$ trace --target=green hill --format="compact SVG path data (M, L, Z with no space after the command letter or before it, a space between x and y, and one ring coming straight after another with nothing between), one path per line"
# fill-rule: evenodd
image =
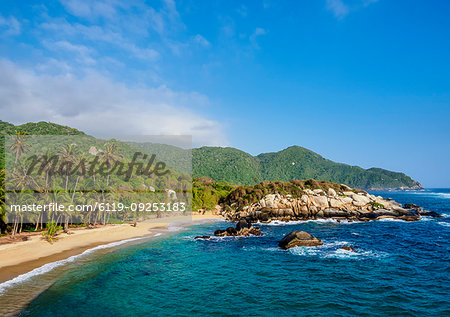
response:
M227 181L231 183L252 184L264 180L272 180L289 181L293 179L314 179L345 184L351 187L363 189L390 189L403 188L418 189L422 186L403 173L394 172L378 168L364 169L360 167L334 162L324 158L318 154L307 149L297 146L292 146L281 151L273 153L265 153L255 156L233 148L204 147L193 150L193 173L195 177L206 176L216 181Z
M334 162L325 158L314 152L299 146L292 146L281 151L272 153L264 153L257 156L253 156L243 151L229 147L200 147L192 150L192 173L194 177L208 177L215 181L224 181L234 184L254 184L264 180L272 180L289 181L293 179L314 179L335 182L362 189L392 189L403 188L418 189L422 186L405 174L377 168L364 169L360 167ZM183 149L171 146L152 143L128 143L128 145L118 142L119 146L123 152L132 153L131 147L148 153L156 150L169 165L181 167L187 165L190 159L190 152ZM84 135L84 133L76 129L48 122L28 123L16 126L0 120L0 135L13 134L17 131L22 131L31 134L39 134ZM3 161L3 146L0 161ZM93 145L98 142L92 141Z
M32 122L16 126L10 123L0 120L0 135L13 134L17 131L21 131L31 135L84 135L84 133L74 128L53 123L43 121L35 123Z
M216 181L225 181L236 184L251 184L263 180L263 176L260 163L258 159L247 153L237 149L228 147L227 148L215 147L200 147L202 148L193 149L192 154L193 175L198 177L203 176L209 177Z

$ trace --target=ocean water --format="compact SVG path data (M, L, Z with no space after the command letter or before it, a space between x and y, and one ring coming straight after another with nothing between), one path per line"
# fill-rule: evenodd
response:
M420 316L450 316L450 189L435 189L422 192L376 192L381 196L390 197L402 203L410 202L445 215L444 218L423 218L420 222L384 221L364 223L338 223L331 221L314 221L260 225L264 236L240 238L216 238L209 240L193 240L196 235L212 234L215 229L228 227L228 223L222 221L192 226L168 235L162 235L139 244L103 252L81 263L72 263L70 269L62 273L19 314L23 316L149 316L186 315L263 316L331 316L384 316L397 315ZM325 245L318 247L305 247L282 250L277 247L278 240L293 230L304 230L321 239ZM352 246L360 252L356 254L338 249L344 245Z

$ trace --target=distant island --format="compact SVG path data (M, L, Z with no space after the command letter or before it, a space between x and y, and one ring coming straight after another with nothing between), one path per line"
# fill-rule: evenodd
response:
M334 162L325 158L314 152L299 146L292 146L281 151L273 153L263 153L256 156L231 147L209 147L193 148L192 153L192 175L196 178L207 177L216 182L223 181L232 184L250 185L264 181L289 181L293 179L313 179L338 183L365 190L419 190L423 189L421 184L403 173L377 168L364 169L360 167ZM84 133L74 128L47 122L28 123L17 126L0 120L0 135L13 134L18 131L39 135L55 135L59 134L84 135ZM169 162L184 150L173 146L166 146L167 157L165 159ZM145 143L135 145L145 150ZM4 154L3 146L0 153L3 161Z

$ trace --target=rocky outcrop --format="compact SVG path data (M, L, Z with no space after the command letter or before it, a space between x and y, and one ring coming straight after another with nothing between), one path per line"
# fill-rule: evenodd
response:
M406 209L414 211L418 214L422 216L435 217L442 217L441 215L433 211L424 210L423 208L418 206L418 205L408 203L403 206Z
M257 236L261 235L261 230L258 228L253 227L251 223L244 219L242 219L237 222L236 227L229 227L223 230L224 229L219 229L214 232L214 236L220 236L218 237L229 236L250 236L252 235ZM195 239L208 239L211 237L209 236L196 236Z
M420 215L435 216L439 216L437 213L426 211L415 205L408 204L404 206L395 201L370 194L364 191L354 190L345 186L342 191L338 191L332 188L325 189L304 189L300 192L296 192L295 198L289 194L281 194L279 193L267 194L256 202L233 210L233 208L223 208L221 212L223 216L232 221L238 221L241 219L245 219L251 222L269 222L273 220L289 221L294 220L325 219L331 218L339 221L343 220L352 221L368 221L377 220L385 218L395 218L407 221L415 221L420 220Z
M207 235L202 235L204 236L197 236L193 239L210 239L211 237Z
M351 252L358 253L358 251L352 247L350 246L343 246L339 249Z
M304 231L293 231L284 237L278 244L280 248L284 249L288 249L297 246L316 246L323 245L323 242L319 239L308 233Z

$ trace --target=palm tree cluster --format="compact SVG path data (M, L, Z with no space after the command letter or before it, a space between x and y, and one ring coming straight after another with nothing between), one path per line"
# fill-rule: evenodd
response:
M96 176L95 170L87 173L76 172L75 168L85 161L88 154L84 152L74 143L60 145L54 149L45 148L42 157L47 163L55 156L62 161L64 166L63 173L54 173L51 164L43 165L43 173L36 175L31 174L30 162L23 158L29 147L26 134L18 132L14 137L9 149L14 156L14 165L5 182L5 170L0 175L3 182L1 195L2 199L0 223L3 233L6 229L6 222L11 223L11 234L13 238L24 230L24 223L27 228L35 231L44 229L46 223L61 224L67 232L71 223L80 223L86 225L106 224L110 221L126 221L142 216L139 211L122 210L122 211L104 209L86 210L71 212L66 208L61 212L46 210L28 212L7 210L5 206L5 184L8 205L28 205L32 204L47 205L54 203L69 205L84 206L105 203L121 202L126 205L133 203L146 202L166 202L170 200L164 192L152 192L150 198L148 188L153 186L157 188L180 188L185 191L182 197L188 201L189 195L188 191L190 178L170 175L163 177L150 177L136 176L126 183L116 175L110 175L111 168L118 160L123 158L115 142L108 142L104 145L104 149L95 154L100 164L106 164L108 172L105 177ZM9 216L7 220L5 214Z

